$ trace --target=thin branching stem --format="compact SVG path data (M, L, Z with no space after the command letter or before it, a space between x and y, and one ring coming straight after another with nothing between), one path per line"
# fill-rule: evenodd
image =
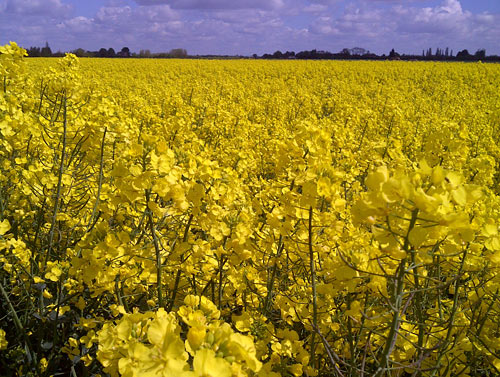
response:
M170 300L168 311L170 311L173 309L178 289L180 281L181 275L182 270L179 268L176 274L176 276L172 293L172 296ZM185 228L182 242L187 242L189 234L189 230L193 219L193 214L190 214L188 221ZM181 258L181 263L185 263L184 255L185 254L182 254L180 260Z
M311 280L313 307L313 326L318 329L318 310L317 303L316 280L316 273L314 256L313 243L313 234L312 227L313 213L313 209L311 205L309 208L308 235L309 260L310 268ZM316 359L315 358L315 338L316 332L313 331L311 335L311 342L310 355L311 364L314 368Z
M154 248L155 248L156 264L157 290L158 300L158 304L160 308L164 307L163 291L162 280L162 271L163 267L162 264L161 251L154 223L152 210L148 207L150 200L150 191L146 189L146 209L150 231L152 236Z
M88 229L90 229L92 224L94 223L94 220L96 215L100 200L100 196L102 188L103 179L104 157L105 137L106 139L107 128L105 128L103 134L101 145L100 154L100 164L98 182L98 187L96 197L96 199L89 222L87 228Z
M51 227L49 232L49 236L47 252L45 256L44 266L46 266L52 252L53 243L55 232L57 217L59 211L59 207L61 199L62 187L62 183L64 171L64 164L66 156L67 126L67 100L66 93L63 93L62 96L63 120L63 124L62 147L61 154L59 163L58 176L58 180L56 192L54 202L54 207L52 217Z

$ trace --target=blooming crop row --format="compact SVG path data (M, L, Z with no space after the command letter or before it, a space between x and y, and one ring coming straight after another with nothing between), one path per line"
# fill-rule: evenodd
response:
M60 60L23 60L25 52L13 43L0 48L0 369L8 375L155 376L491 376L500 374L500 252L499 217L500 67L494 65L385 62L302 62L78 59L71 54Z

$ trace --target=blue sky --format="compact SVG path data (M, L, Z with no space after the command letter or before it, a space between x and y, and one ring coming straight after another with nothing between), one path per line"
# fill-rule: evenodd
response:
M69 51L80 47L89 50L97 50L102 47L118 50L127 45L132 51L148 49L154 52L167 51L174 48L186 48L190 54L237 54L248 55L276 51L316 49L337 52L344 48L361 47L379 54L388 53L392 48L401 53L419 53L423 50L449 47L456 52L464 48L472 52L484 47L488 54L500 54L500 0L99 0L0 0L0 44L15 41L25 47L43 45L47 40L53 50Z

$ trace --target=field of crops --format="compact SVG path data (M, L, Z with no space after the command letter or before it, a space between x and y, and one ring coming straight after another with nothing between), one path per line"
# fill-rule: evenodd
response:
M117 59L27 59L14 43L0 48L0 372L1 376L120 376L127 377L336 376L341 377L500 376L500 94L500 66L477 63L153 60Z

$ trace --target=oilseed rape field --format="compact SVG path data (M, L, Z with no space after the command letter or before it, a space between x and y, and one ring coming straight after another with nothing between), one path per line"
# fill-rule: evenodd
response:
M365 377L500 376L500 95L500 65L474 63L211 60L79 59L70 54L60 59L25 59L25 51L13 43L0 48L0 366L1 376L94 376L153 377L334 376Z

